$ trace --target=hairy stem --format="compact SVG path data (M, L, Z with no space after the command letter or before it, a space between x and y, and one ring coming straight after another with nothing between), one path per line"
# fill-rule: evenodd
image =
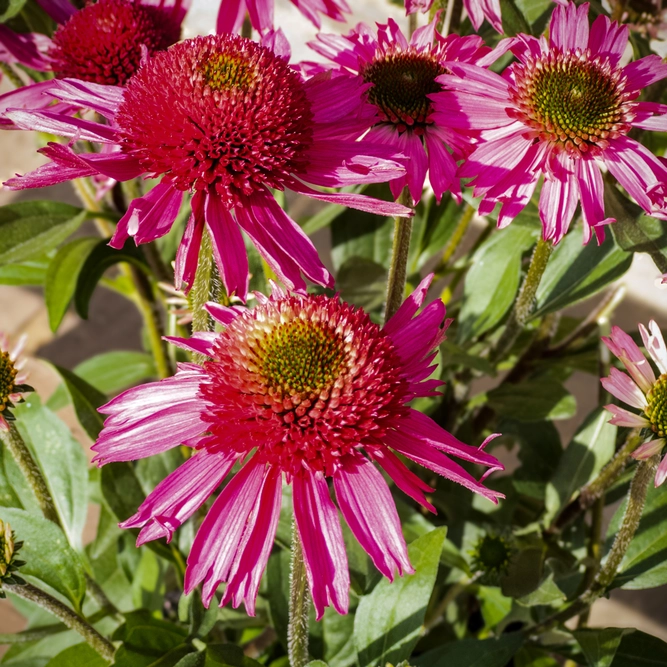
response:
M413 222L411 218L395 217L394 232L391 261L388 278L385 317L385 323L396 313L403 301L407 275L407 268ZM407 186L401 193L398 199L398 203L407 206L413 205Z
M69 628L79 633L92 648L108 662L112 662L115 651L113 644L105 638L83 618L59 601L40 589L30 584L20 585L3 583L3 589L21 598L35 603L58 618Z
M540 238L537 243L531 259L527 273L507 323L506 327L491 356L494 361L501 359L509 350L523 329L534 309L536 293L547 266L548 261L553 249L552 241L546 241Z
M0 62L0 72L4 73L13 85L17 88L21 88L25 86L24 82L18 75L15 71L8 63Z
M290 667L304 667L309 661L308 649L309 597L305 565L302 547L296 524L293 524L290 587L288 637L288 654Z
M36 498L44 517L60 526L60 519L45 480L37 464L14 423L9 421L9 431L0 431L0 438L14 459Z

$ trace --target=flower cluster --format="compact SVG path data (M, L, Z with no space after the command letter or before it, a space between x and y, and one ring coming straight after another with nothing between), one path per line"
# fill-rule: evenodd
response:
M26 361L20 357L25 343L25 337L21 338L10 351L8 339L4 334L0 333L0 430L7 431L9 427L8 421L13 421L14 417L10 411L14 404L23 400L22 395L33 390L30 386L26 384L27 374L22 372Z
M4 599L6 595L2 588L3 583L15 585L22 585L26 582L20 577L16 573L21 566L25 565L25 562L18 559L17 556L19 551L23 545L23 541L16 541L14 532L11 528L10 524L0 519L0 599Z

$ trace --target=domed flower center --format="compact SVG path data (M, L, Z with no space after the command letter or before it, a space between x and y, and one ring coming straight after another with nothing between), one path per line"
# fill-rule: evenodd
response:
M646 396L648 404L644 411L651 424L652 430L660 437L667 437L667 374L663 374L658 379Z
M257 446L266 460L293 474L304 468L319 470L332 475L342 456L361 446L372 446L405 410L406 382L400 374L400 364L391 341L364 313L328 297L292 297L259 305L236 319L220 335L215 347L214 361L204 365L211 381L202 386L203 397L210 406L207 412L208 429L214 437L242 452Z
M226 34L186 40L155 56L129 82L117 118L124 151L132 154L140 160L147 172L156 175L166 175L176 188L183 190L214 190L228 207L242 204L242 198L266 187L283 189L285 178L306 168L305 152L312 143L312 113L303 83L299 75L270 50L242 37Z
M13 363L8 352L0 350L0 413L4 410L11 401L10 396L15 393L15 380L18 372Z
M57 29L53 36L53 45L48 53L53 60L52 67L58 78L70 77L101 84L122 85L137 71L141 63L143 48L151 55L165 49L180 39L180 26L171 13L157 7L144 5L128 0L100 0L93 4L88 4Z
M367 65L361 73L365 81L374 85L368 92L369 101L377 106L384 120L396 124L401 131L409 127L421 128L428 123L427 119L431 112L431 102L427 96L440 91L442 87L434 80L438 76L444 74L446 70L435 57L429 54L410 51L387 54Z
M632 103L628 102L629 96L624 94L625 80L620 69L612 68L607 59L591 58L589 53L570 52L564 53L552 52L537 60L531 58L525 65L515 65L516 88L514 92L514 101L518 108L515 115L536 132L539 138L559 145L572 152L579 153L604 149L610 139L626 133L630 128Z

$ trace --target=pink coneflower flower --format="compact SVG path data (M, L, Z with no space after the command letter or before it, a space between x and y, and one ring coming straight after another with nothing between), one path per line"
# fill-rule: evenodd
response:
M248 283L248 265L241 229L245 231L279 278L291 289L305 290L301 271L312 281L326 286L333 282L309 239L279 206L270 190L288 188L311 197L386 215L409 215L408 208L358 195L317 192L303 182L329 187L386 181L404 174L406 169L393 158L403 159L394 148L357 141L373 121L375 109L363 99L364 83L347 75L324 73L305 81L282 56L248 39L229 34L185 40L150 59L128 83L125 89L64 81L53 95L68 103L94 109L110 119L107 125L44 111L11 111L6 114L19 126L106 144L107 153L75 154L69 147L51 144L41 151L55 162L7 183L10 188L37 187L75 177L99 173L122 181L144 175L163 178L146 196L132 201L110 244L119 249L131 235L137 243L149 242L169 232L186 191L194 192L191 215L176 260L176 287L193 282L203 230L208 229L219 269L228 292L245 299ZM282 40L273 35L272 42L281 47Z
M429 379L436 348L444 338L444 304L436 300L417 315L432 277L425 279L382 330L363 311L326 296L290 296L275 286L271 299L257 293L257 306L251 310L209 304L208 311L225 326L221 334L199 334L190 340L172 339L174 343L212 358L202 366L182 363L176 377L128 390L100 409L109 416L94 448L97 462L125 461L151 456L182 444L192 447L194 454L155 488L134 515L120 525L124 528L141 528L137 544L163 537L167 538L213 494L237 462L243 466L220 492L196 535L188 560L185 581L186 593L203 582L202 600L208 607L220 582L228 583L220 604L244 602L248 613L254 614L257 590L273 544L281 503L281 481L292 484L294 515L305 558L308 580L318 618L330 604L343 614L348 610L349 573L338 513L330 497L328 481L332 481L341 514L378 569L389 578L412 571L394 502L377 464L400 489L424 507L435 511L424 494L431 489L403 463L398 454L496 502L502 495L489 489L449 457L454 456L489 468L483 477L503 466L492 456L478 449L462 443L408 403L416 397L433 395L440 381Z
M218 34L227 32L236 33L240 30L247 12L252 27L262 34L272 30L274 26L274 0L222 0L220 6L217 18L216 30ZM345 0L291 0L297 9L319 29L321 25L320 14L325 15L337 21L345 21L344 14L352 11Z
M14 417L9 410L14 407L14 403L23 402L22 394L33 391L32 387L26 384L27 374L21 371L25 365L25 360L20 356L25 345L26 335L22 336L14 347L10 350L7 336L0 332L0 430L5 431L9 430L8 421L13 421Z
M632 338L617 326L613 327L609 338L603 337L603 341L609 349L624 365L630 376L612 367L610 376L601 380L603 386L613 396L642 412L637 414L619 406L611 404L604 407L614 415L609 423L634 428L646 428L653 432L652 437L639 447L632 455L635 459L645 459L662 452L667 434L667 349L661 332L655 321L650 321L648 330L640 324L639 329L645 348L661 373L657 379L649 362ZM661 485L667 478L667 456L662 459L655 476L655 487Z
M42 1L42 6L59 24L51 39L38 33L18 34L0 25L0 61L18 63L39 71L53 71L58 78L68 77L101 84L122 85L139 69L142 59L168 47L180 39L181 25L190 2L179 0L163 0L159 2L148 0L101 0L90 2L79 10L67 2Z
M500 4L500 0L462 0L467 14L475 30L477 32L485 19L490 23L497 32L503 33L502 18ZM405 0L406 16L418 12L425 13L429 11L433 3L433 0Z
M457 165L455 160L464 156L472 147L470 141L450 129L446 121L435 122L430 95L443 89L436 79L446 71L445 61L460 61L472 63L488 52L480 37L441 36L435 29L436 20L416 30L409 42L391 18L386 25L379 24L376 32L361 22L346 36L319 33L316 41L309 46L372 86L368 92L368 99L378 110L378 121L367 135L367 139L393 146L410 157L407 174L391 181L390 185L395 198L407 184L413 201L420 201L427 170L431 184L438 202L447 189L460 200L460 186L456 173Z
M648 214L666 215L667 166L628 134L632 128L667 131L667 105L635 101L643 88L667 76L667 64L653 54L622 67L618 64L628 42L628 29L600 15L588 29L588 4L557 6L552 15L548 40L521 35L503 42L493 55L494 59L509 47L518 59L502 76L475 65L456 63L447 66L452 71L440 79L447 90L434 96L435 122L446 122L462 131L481 130L480 144L459 171L461 177L473 177L474 195L483 198L478 212L488 214L500 201L499 228L508 224L527 205L541 175L545 176L539 203L544 238L558 242L566 232L580 201L587 242L593 229L600 241L603 237L603 225L615 221L604 213L602 171L607 169Z

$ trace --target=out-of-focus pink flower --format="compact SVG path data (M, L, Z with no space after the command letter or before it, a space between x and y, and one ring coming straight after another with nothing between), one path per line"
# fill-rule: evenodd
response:
M0 25L0 62L18 63L39 71L53 71L58 78L70 77L89 82L122 86L139 67L143 59L175 43L180 37L182 23L190 0L99 0L78 10L66 0L43 0L39 3L59 24L52 39L39 33L20 34Z
M480 144L461 167L459 175L473 178L474 195L483 198L478 212L486 215L500 202L498 226L507 226L529 201L542 174L544 178L539 205L544 238L558 242L566 232L580 202L587 242L594 230L600 242L604 235L603 226L615 220L604 215L602 168L608 170L649 215L667 216L667 166L628 134L631 129L667 131L667 105L635 101L643 88L667 76L667 64L654 54L620 67L619 61L628 42L628 29L600 15L588 29L588 4L556 6L552 16L548 40L522 35L501 41L495 51L477 66L464 63L447 64L451 73L439 78L446 90L433 96L436 122L446 122L463 132L481 130ZM519 59L501 76L479 66L487 65L509 49Z
M53 162L6 184L11 188L39 187L77 177L101 174L122 181L144 175L163 178L147 195L132 201L110 244L119 249L131 235L138 244L152 241L169 232L186 191L193 191L192 212L176 258L176 286L191 285L197 266L200 243L205 227L211 236L215 257L228 293L245 298L248 286L248 263L241 230L245 231L269 265L289 289L306 290L301 271L316 284L329 285L333 282L309 239L279 206L270 190L288 188L311 197L385 215L410 215L409 208L355 194L319 192L305 183L330 187L387 181L404 175L403 156L394 147L356 141L372 124L376 110L362 97L367 86L353 76L327 72L306 81L279 54L248 39L229 34L185 40L152 57L123 88L63 80L52 94L67 104L94 109L109 120L108 125L46 111L7 111L7 115L18 127L47 131L74 139L100 143L108 149L103 153L75 154L70 147L52 143L42 150ZM271 43L283 48L283 40L272 38Z
M274 0L222 0L220 6L217 18L216 31L220 33L236 33L240 30L247 12L251 25L263 35L274 28ZM321 25L320 14L341 22L345 21L344 13L350 13L351 9L345 0L291 0L297 9L319 29Z
M603 337L603 341L612 353L623 363L629 375L612 367L610 376L601 380L603 386L611 394L623 402L641 411L640 415L613 404L604 407L614 415L609 423L634 428L648 428L655 434L641 445L632 455L637 459L645 459L662 452L667 434L667 350L661 331L655 321L650 321L648 330L640 324L639 329L645 348L661 373L657 378L648 360L631 337L618 327L613 327L609 338ZM667 478L667 455L659 465L655 478L655 487L661 485Z
M15 419L10 411L14 404L23 400L22 394L33 390L25 383L28 377L26 373L22 371L25 365L25 360L20 356L25 345L26 335L22 336L11 350L6 334L0 332L0 430L5 431L9 430L8 421Z
M175 377L129 390L100 409L109 416L94 448L98 464L144 458L183 444L194 448L194 455L156 487L133 516L120 525L125 528L141 528L137 544L172 535L220 485L237 461L243 465L218 495L196 535L187 565L185 588L188 592L203 582L202 600L208 607L220 582L228 583L220 604L245 602L248 613L254 614L257 590L272 547L281 505L281 481L293 484L294 515L305 558L309 584L318 619L330 604L343 614L348 610L349 573L338 512L330 497L328 481L332 481L340 511L363 548L386 577L412 572L395 505L378 465L399 488L424 507L435 511L424 494L431 489L404 465L397 453L495 502L502 495L487 488L450 457L456 457L488 468L482 479L503 466L492 456L479 449L464 444L408 404L416 397L433 395L440 382L429 378L435 353L447 326L444 303L435 300L418 314L432 277L426 278L382 329L362 311L327 296L290 296L275 286L271 299L256 293L257 304L252 310L208 304L208 312L226 327L220 334L196 334L192 339L171 339L177 345L211 357L203 366L183 363Z
M463 0L465 9L475 30L478 31L485 18L490 23L497 32L503 33L502 18L500 4L500 0ZM429 11L433 3L433 0L405 0L406 16L418 12L425 13Z
M319 33L316 41L308 44L318 53L330 59L346 71L356 74L365 84L372 84L367 96L377 109L378 119L365 139L392 146L410 157L406 175L391 181L390 185L395 198L407 184L413 201L419 201L427 172L437 200L449 189L459 201L461 195L456 162L472 149L471 142L455 131L451 131L442 113L438 122L434 120L430 95L442 89L436 78L446 71L444 63L450 61L473 63L488 52L480 37L441 36L435 29L437 17L433 22L416 30L409 42L393 19L385 25L378 24L377 32L360 22L347 36Z

